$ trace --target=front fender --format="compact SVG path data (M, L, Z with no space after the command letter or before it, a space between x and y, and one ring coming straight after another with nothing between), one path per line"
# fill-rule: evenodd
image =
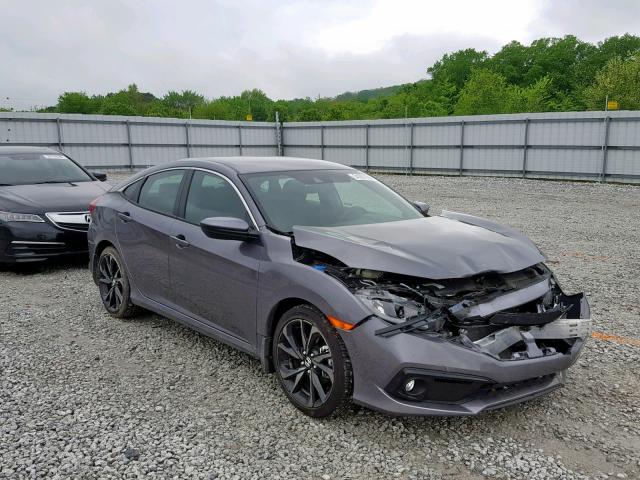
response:
M257 311L257 334L266 337L270 337L273 326L273 313L281 302L290 299L300 299L317 307L325 315L332 316L348 323L357 324L372 313L359 301L353 295L341 282L321 271L300 263L294 262L290 264L263 264L259 276Z

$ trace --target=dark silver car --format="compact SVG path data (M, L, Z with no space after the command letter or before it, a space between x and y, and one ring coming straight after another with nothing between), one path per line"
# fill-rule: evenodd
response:
M537 248L520 233L482 218L447 211L432 217L425 204L413 204L367 174L339 164L310 159L247 157L190 159L157 166L136 175L93 202L89 240L92 272L106 310L115 317L131 316L140 306L178 321L259 358L266 370L275 371L289 400L308 416L327 416L351 400L380 411L403 415L468 415L526 400L553 391L565 382L566 369L574 363L591 329L589 306L583 294L565 295Z

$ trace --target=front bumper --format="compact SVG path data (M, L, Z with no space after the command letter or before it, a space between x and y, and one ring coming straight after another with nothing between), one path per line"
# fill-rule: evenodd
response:
M71 255L86 255L88 251L86 232L62 229L46 222L22 222L0 223L0 263L22 263L39 262L54 258Z
M389 325L378 317L372 317L350 332L340 332L350 354L354 375L353 401L386 414L399 415L466 416L528 400L548 393L562 386L566 380L566 371L577 359L586 339L576 337L567 352L514 360L502 360L438 337L427 338L421 333L405 333L388 337L376 336L375 331ZM409 379L416 379L416 388L428 389L430 394L418 399L402 395L400 388Z

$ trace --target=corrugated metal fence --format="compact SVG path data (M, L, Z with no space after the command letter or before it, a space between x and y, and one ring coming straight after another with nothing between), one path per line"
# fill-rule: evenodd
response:
M397 120L283 123L278 133L278 124L267 122L235 122L134 117L11 113L0 113L0 141L6 145L45 145L60 149L87 166L106 168L137 168L185 157L244 155L283 155L325 159L373 171L393 171L409 174L501 175L534 178L562 178L603 181L640 182L640 112L580 112L449 117Z
M108 169L141 168L187 157L226 156L243 155L264 156L277 155L276 126L273 122L237 122L115 116L63 114L0 113L0 145L28 145L49 146L64 152L85 166Z

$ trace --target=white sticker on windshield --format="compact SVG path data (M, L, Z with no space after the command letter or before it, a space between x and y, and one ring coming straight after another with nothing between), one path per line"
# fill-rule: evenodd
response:
M349 176L355 180L360 181L373 181L374 179L368 175L364 173L355 173L353 174L348 174Z
M57 154L42 154L43 158L48 159L63 159L67 158L63 155Z

